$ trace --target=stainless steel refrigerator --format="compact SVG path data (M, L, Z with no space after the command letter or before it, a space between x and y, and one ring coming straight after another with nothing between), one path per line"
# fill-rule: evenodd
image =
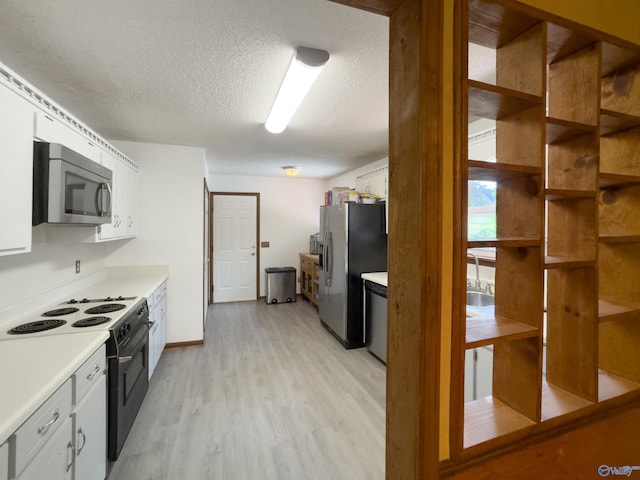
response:
M319 313L321 322L342 344L346 348L364 347L363 290L361 273L387 271L387 241L384 204L361 204L347 203L320 208L320 237L321 247L319 265Z

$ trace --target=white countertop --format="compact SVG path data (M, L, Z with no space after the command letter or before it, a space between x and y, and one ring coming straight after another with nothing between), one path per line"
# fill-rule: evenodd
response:
M58 304L71 299L116 297L121 295L125 297L149 297L162 283L168 279L169 270L167 266L137 266L133 267L108 267L95 274L81 280L58 287L29 298L24 299L8 308L0 311L0 328L15 324L36 314L40 314L43 308Z
M168 267L164 266L141 266L137 267L108 267L105 275L100 280L77 291L75 296L79 298L97 298L109 296L143 296L148 298L168 277Z
M364 280L368 280L377 283L386 287L388 286L387 282L388 278L387 272L373 272L371 273L363 273L360 277Z
M2 390L0 397L0 445L53 393L57 390L96 349L108 339L109 331L93 331L68 334L20 338L0 341L0 383ZM67 284L32 298L26 299L10 308L0 312L0 325L14 323L23 316L28 317L35 312L41 313L43 307L73 298L100 298L109 296L148 297L167 279L169 271L167 266L138 266L134 267L109 267L80 281Z
M29 418L43 402L61 386L109 337L108 331L96 331L18 339L0 342L0 383L3 387L0 397L0 445Z

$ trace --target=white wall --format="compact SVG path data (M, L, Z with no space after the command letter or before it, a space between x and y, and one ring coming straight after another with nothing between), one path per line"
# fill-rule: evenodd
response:
M300 178L223 175L212 174L209 178L209 187L211 192L260 193L260 223L259 242L269 241L270 247L260 249L260 295L265 296L264 269L271 267L294 266L299 276L299 252L309 252L309 236L319 231L319 207L323 204L326 181Z
M48 243L47 236L48 229L59 228L43 224L33 228L32 249L31 253L0 257L0 310L32 298L34 302L43 302L45 297L51 290L93 274L104 268L105 264L105 246L101 244L65 244L57 242ZM75 260L81 260L81 274L75 274ZM0 323L10 319L0 318ZM94 228L92 227L73 227L77 228Z
M115 242L108 244L108 266L135 265L169 265L168 298L168 330L167 339L169 343L194 341L203 339L203 183L206 173L204 148L130 142L112 141L115 146L141 166L141 177L138 204L138 237L125 243Z
M346 187L355 188L356 180L357 177L381 167L388 165L388 157L384 158L354 170L352 170L341 175L333 178L326 182L325 186L327 191L333 187Z

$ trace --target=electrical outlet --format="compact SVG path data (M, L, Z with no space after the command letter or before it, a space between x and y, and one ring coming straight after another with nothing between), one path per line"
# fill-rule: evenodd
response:
M81 264L80 260L76 260L75 265L75 273L78 274L80 273L81 269Z
M261 243L261 247L264 248L268 248L270 245L269 241L264 241L262 242Z

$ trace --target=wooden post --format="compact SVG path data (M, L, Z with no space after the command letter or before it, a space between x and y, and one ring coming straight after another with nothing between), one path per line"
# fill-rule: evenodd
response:
M442 215L443 107L442 103L444 7L446 0L333 0L339 3L390 16L390 75L389 162L390 174L388 271L390 280L388 294L387 424L386 479L439 479L439 446L442 267Z
M390 149L389 154L390 176L389 250L388 257L389 282L387 390L387 431L386 474L388 479L439 479L439 442L442 260L441 255L442 227L442 161L443 130L442 83L443 20L444 0L404 0L390 16Z

